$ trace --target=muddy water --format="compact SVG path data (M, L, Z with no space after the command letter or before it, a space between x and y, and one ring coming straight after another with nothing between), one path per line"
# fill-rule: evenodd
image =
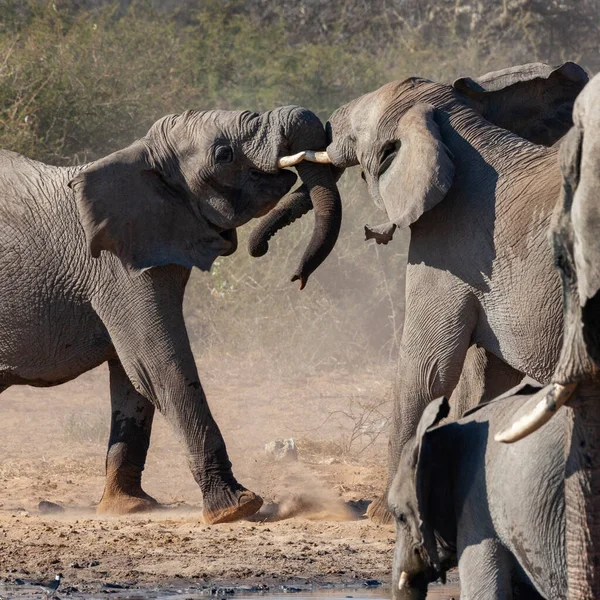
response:
M116 600L178 600L206 600L210 598L218 600L276 600L391 600L391 589L385 586L373 588L366 587L356 588L335 586L329 588L305 589L288 586L280 586L264 591L253 588L200 588L158 589L120 589L116 586L100 588L96 593L82 593L72 590L59 591L55 598L75 598L83 600L107 600L108 598ZM44 592L36 585L26 583L22 585L4 586L0 584L0 599L39 600L44 597ZM429 586L428 599L437 600L458 600L460 593L458 587L453 585L445 586L434 584Z

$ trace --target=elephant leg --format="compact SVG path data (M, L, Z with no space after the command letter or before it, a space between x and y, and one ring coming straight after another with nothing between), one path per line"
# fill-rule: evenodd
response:
M459 419L466 411L472 409L480 403L489 401L517 385L523 380L524 374L518 371L494 355L488 352L483 348L473 345L468 350L459 382L454 390L450 399L451 411L449 418L453 420Z
M509 600L513 598L512 565L510 556L507 550L500 545L498 541L492 538L487 538L463 545L459 560L459 573L461 592L460 598L464 600ZM539 594L534 597L539 598Z
M447 293L453 297L447 304L450 310L446 313L432 311L429 306L422 306L420 300L412 301L407 284L407 302L404 331L401 344L398 370L393 392L393 411L388 444L388 471L387 490L393 480L403 446L414 434L425 407L434 399L443 395L450 397L459 381L475 325L477 311L472 305L471 296L452 290ZM387 492L370 505L367 512L369 518L380 523L389 523L393 519L387 508ZM432 292L428 299L438 295Z
M97 509L99 514L123 514L147 511L157 507L157 502L142 490L141 479L149 445L155 407L134 389L119 360L109 360L111 403L111 427L106 460L106 481L103 495Z
M234 476L222 435L212 415L200 381L188 338L182 311L183 293L190 272L182 267L157 267L129 279L119 281L119 288L111 288L108 300L96 302L96 309L106 327L123 368L134 388L141 396L148 399L165 417L180 438L186 451L189 467L203 495L203 516L206 523L218 523L238 520L256 513L262 504L262 498L240 485Z

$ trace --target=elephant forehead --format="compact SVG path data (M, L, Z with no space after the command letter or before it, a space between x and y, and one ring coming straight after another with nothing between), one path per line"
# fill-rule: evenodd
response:
M405 112L411 108L415 103L422 101L422 97L445 86L423 79L411 77L407 79L390 82L378 89L361 97L355 101L350 114L350 122L357 144L366 147L378 141L388 141L394 137L399 120Z
M152 127L151 132L155 134L159 133L167 136L183 146L187 144L197 146L205 141L209 144L218 137L244 140L254 136L260 127L260 116L256 113L245 111L229 111L217 110L203 111L189 110L179 115L170 115L160 120Z

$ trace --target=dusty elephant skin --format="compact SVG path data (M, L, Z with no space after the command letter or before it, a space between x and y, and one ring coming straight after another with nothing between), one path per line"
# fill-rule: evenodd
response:
M531 385L523 385L496 400L481 406L459 421L435 427L448 413L448 401L444 398L432 402L424 411L415 436L404 445L398 470L389 493L389 503L397 524L393 579L402 583L395 591L396 600L425 599L428 583L458 564L461 586L461 598L543 598L557 600L565 597L567 585L565 553L565 506L563 480L565 464L564 446L566 414L554 420L548 427L513 447L494 442L494 434L509 423L515 412L524 413L538 400Z
M558 415L538 431L540 435L547 436L554 420L563 415L566 422L564 451L567 458L565 470L566 533L568 592L569 600L600 598L600 286L600 247L598 235L600 220L600 78L596 75L577 99L573 113L574 125L561 145L560 160L563 178L562 191L553 216L551 232L556 264L562 278L564 297L564 338L551 389L541 404L543 409L516 416L515 423L499 435L499 440L515 442L515 448L529 440L517 441L543 424L549 416ZM556 409L566 402L564 409Z
M405 319L398 368L398 382L389 447L389 486L403 446L414 433L424 408L437 396L450 396L458 383L469 347L475 344L492 359L484 370L487 381L496 381L495 392L500 393L513 386L524 374L544 383L550 381L561 348L562 312L560 282L546 237L555 200L562 184L555 143L571 128L573 102L589 78L574 62L555 68L537 62L491 73L475 79L462 77L449 86L414 77L388 84L335 110L328 123L328 156L339 174L346 168L359 164L373 201L388 214L386 224L365 228L367 237L389 244L397 227L411 227L411 238L406 276ZM279 204L277 216L268 215L259 225L262 237L252 239L257 246L301 212L291 199ZM384 498L374 504L371 514L381 519L387 515Z
M138 512L152 507L156 502L142 490L141 483L155 407L161 412L182 438L192 473L204 497L204 520L209 523L232 521L255 513L263 501L236 481L219 428L213 419L198 377L182 314L182 300L192 266L208 271L216 258L236 251L236 228L256 216L266 214L291 188L297 176L280 168L281 157L307 147L320 149L326 139L322 123L308 110L288 106L259 115L248 112L194 111L168 116L155 123L144 138L100 160L80 168L54 168L5 150L0 153L0 391L16 384L51 386L68 381L108 360L110 372L112 419L106 467L106 486L98 511L112 513ZM328 250L318 240L335 243L341 215L340 201L330 167L306 164L298 171L320 217L313 242L299 271L303 277L326 257Z

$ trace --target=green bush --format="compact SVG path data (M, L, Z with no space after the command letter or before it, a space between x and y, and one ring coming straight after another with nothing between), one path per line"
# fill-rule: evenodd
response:
M394 3L347 0L339 11L324 0L309 0L305 3L228 0L183 1L23 1L0 0L0 146L60 166L87 162L130 144L161 116L189 109L247 109L260 111L287 104L307 106L325 120L336 107L390 80L417 74L443 81L516 63L572 57L585 63L599 44L580 23L598 29L586 13L559 7L547 19L517 2L494 3L488 10L483 3L420 3L407 15ZM312 227L311 215L284 231L273 241L268 257L252 261L243 248L249 227L242 229L240 250L232 257L218 260L211 274L194 273L187 296L186 315L199 358L232 357L231 365L270 365L265 371L277 373L291 365L292 369L345 368L358 363L394 361L402 325L406 235L383 249L363 242L362 224L381 220L355 172L347 173L341 183L346 213L339 242L329 260L314 274L306 291L300 294L289 281ZM552 33L553 45L537 43L544 31ZM578 48L573 47L576 31L585 31ZM555 37L561 26L565 30L564 45ZM581 4L593 16L593 0ZM480 17L487 9L490 19Z

